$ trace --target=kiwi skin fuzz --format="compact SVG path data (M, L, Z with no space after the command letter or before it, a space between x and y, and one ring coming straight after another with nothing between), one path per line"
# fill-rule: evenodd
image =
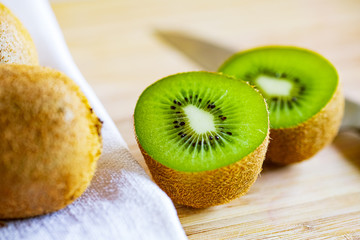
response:
M167 167L153 159L142 147L137 139L139 147L154 180L158 185L175 203L196 208L204 208L226 203L242 195L246 194L257 178L262 169L262 167L269 141L269 132L262 143L252 153L240 160L230 165L213 170L198 172L182 172Z
M33 65L38 65L38 57L36 49L31 37L29 33L20 21L10 10L0 3L0 63L9 63Z
M327 145L331 143L337 134L341 123L344 112L344 99L342 91L341 83L340 81L332 98L322 110L308 120L292 128L274 129L270 129L270 142L268 151L265 159L279 165L284 165L299 162L310 158Z
M70 79L62 73L48 68L37 66L2 64L0 68L0 165L0 219L25 218L52 212L63 208L72 202L84 192L93 176L97 161L101 153L102 142L100 132L102 123L92 110L87 100L77 85Z

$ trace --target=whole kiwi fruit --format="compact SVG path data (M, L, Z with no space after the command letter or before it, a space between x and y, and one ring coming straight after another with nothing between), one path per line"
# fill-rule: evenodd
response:
M87 100L77 85L65 75L55 70L38 66L3 64L0 68L0 194L0 218L5 219L31 217L55 211L63 208L82 194L89 184L95 171L96 163L100 155L102 144L100 131L101 127L101 122L92 110Z
M31 37L27 30L20 21L10 10L0 3L0 63L13 63L17 64L38 65L38 57L36 49Z

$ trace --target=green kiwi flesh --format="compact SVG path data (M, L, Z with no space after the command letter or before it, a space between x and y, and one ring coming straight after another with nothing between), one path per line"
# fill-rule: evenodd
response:
M308 50L294 47L272 46L248 50L234 55L221 66L219 71L229 75L248 82L260 91L265 98L269 106L271 131L270 136L271 141L265 159L281 165L299 162L310 158L333 140L337 133L344 113L344 99L337 72L332 64L318 54Z
M199 72L190 72L173 75L160 80L148 87L141 95L135 108L134 119L136 136L141 148L153 159L167 167L181 172L196 172L212 170L232 164L242 159L251 153L263 143L268 133L268 113L266 104L260 94L249 85L244 82L217 73Z
M229 59L220 67L219 72L247 81L258 89L266 99L269 107L271 128L276 129L294 127L308 120L322 110L332 98L338 86L338 75L333 65L323 57L316 53L302 48L281 46L271 46L252 49L236 54Z

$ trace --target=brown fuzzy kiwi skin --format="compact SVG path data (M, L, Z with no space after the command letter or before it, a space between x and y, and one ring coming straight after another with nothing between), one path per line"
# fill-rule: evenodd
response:
M226 203L242 195L246 194L257 178L262 169L262 165L264 160L269 140L269 132L262 144L246 157L230 165L213 170L198 172L181 172L167 167L153 159L142 147L138 140L137 141L140 149L143 155L154 180L158 185L175 203L196 208L204 208Z
M300 162L310 158L313 156L324 147L332 142L339 129L344 112L344 99L340 82L332 98L322 110L308 120L295 127L279 129L270 129L270 142L268 151L266 157L266 161L270 161L276 164L283 165Z
M87 100L77 85L65 75L55 70L38 66L2 64L0 68L0 187L0 219L25 218L52 212L63 208L82 194L89 184L95 171L96 163L101 153L102 143L100 131L101 127L101 122L93 112Z
M36 49L30 35L26 29L20 21L10 10L0 3L0 63L13 63L17 64L38 65L38 57Z

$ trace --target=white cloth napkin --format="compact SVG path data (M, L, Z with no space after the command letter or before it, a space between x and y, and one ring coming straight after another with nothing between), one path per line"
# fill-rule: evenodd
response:
M96 113L104 122L102 131L103 141L103 153L99 161L95 175L90 186L80 198L66 208L54 213L29 219L5 221L5 226L0 227L0 240L25 239L35 239L46 240L59 239L63 240L72 239L98 240L103 239L154 239L158 240L165 239L186 239L173 204L166 194L154 184L130 154L125 143L115 125L90 87L77 68L68 50L55 17L49 4L46 0L2 0L20 19L30 32L37 47L41 64L57 69L65 73L79 85L91 103Z

